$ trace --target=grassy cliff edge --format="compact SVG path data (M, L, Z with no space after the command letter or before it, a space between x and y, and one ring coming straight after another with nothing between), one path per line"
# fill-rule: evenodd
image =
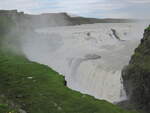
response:
M12 52L12 48L21 49L16 44L17 39L20 37L20 34L16 34L19 32L15 32L11 33L16 35L7 35L10 31L10 27L14 24L12 19L8 16L0 16L0 28L3 29L0 33L0 113L131 113L116 106L103 100L98 100L91 96L82 94L78 92L72 90L66 87L64 77L60 75L56 72L47 66L32 62L27 59L23 53L19 54ZM5 38L7 41L4 42ZM18 29L21 30L21 28ZM5 20L5 25L4 23Z

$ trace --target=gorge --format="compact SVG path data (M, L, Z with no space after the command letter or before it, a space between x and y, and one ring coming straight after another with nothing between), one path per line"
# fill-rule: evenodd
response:
M124 66L128 64L130 57L133 53L135 48L137 47L140 42L140 40L144 31L143 30L146 26L146 25L135 23L120 23L122 24L100 23L102 24L84 25L78 26L58 27L52 28L54 27L34 30L42 37L31 38L33 39L28 38L24 38L23 45L22 47L25 54L31 61L35 61L49 66L61 74L64 75L67 82L67 86L74 90L80 91L80 92L94 96L97 98L106 100L113 103L121 101L127 98L123 88L122 80L121 75L121 71ZM112 31L112 28L115 29L115 33L121 38L118 40Z
M51 14L31 15L17 12L16 10L10 11L2 10L0 13L0 28L2 29L0 32L0 77L1 75L0 84L0 110L7 106L20 112L13 112L16 113L90 113L130 113L130 112L120 108L115 104L121 101L127 101L137 109L140 110L149 111L149 86L148 82L149 66L149 28L145 30L144 39L142 39L144 31L148 24L141 22L135 22L127 20L103 19L90 19L78 17L72 18L65 13ZM138 99L142 97L143 99Z

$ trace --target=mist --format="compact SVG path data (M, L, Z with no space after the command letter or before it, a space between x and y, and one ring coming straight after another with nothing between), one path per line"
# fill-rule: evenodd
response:
M56 14L31 15L23 14L16 15L16 11L13 11L12 15L15 26L7 33L6 37L10 37L4 39L2 43L2 47L11 49L14 52L18 54L23 55L31 61L37 62L41 64L47 65L54 70L64 76L67 83L67 87L85 94L91 95L99 99L104 99L110 102L115 103L127 99L126 95L122 81L121 72L124 66L128 64L131 56L138 45L140 41L143 36L144 30L147 26L148 21L142 22L137 22L121 23L119 19L119 23L97 23L93 24L73 25L73 24L69 16L64 13ZM10 38L14 36L16 38Z
M47 65L64 76L67 82L67 86L72 89L79 91L83 93L91 95L99 99L104 99L108 101L113 103L121 101L127 99L122 82L121 71L125 65L127 65L132 54L133 54L134 50L138 45L140 43L140 39L143 37L144 29L148 24L138 23L101 23L99 24L94 24L74 26L49 27L41 28L37 28L33 30L35 31L25 33L22 36L21 44L21 48L24 54L29 60L37 62L43 64ZM121 40L116 39L111 29L115 29L117 35Z

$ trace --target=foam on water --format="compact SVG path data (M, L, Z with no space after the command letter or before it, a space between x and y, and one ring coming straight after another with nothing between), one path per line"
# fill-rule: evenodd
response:
M39 29L35 31L40 34L46 35L48 36L44 38L38 37L31 41L29 37L28 42L23 45L23 49L26 55L30 60L38 62L44 64L48 65L54 69L58 72L64 75L67 82L67 86L75 90L88 94L92 95L100 99L105 99L111 102L117 102L127 98L123 89L121 75L121 71L124 66L129 62L130 57L133 53L134 50L138 45L144 31L144 25L134 23L106 24L102 24L84 25L78 26L60 27ZM116 30L116 35L122 40L118 40L113 34L112 29Z

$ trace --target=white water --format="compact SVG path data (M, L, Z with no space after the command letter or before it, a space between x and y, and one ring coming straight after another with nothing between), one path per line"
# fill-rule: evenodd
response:
M35 39L27 38L26 42L23 46L23 49L26 55L30 60L45 64L51 67L60 73L64 75L67 82L67 86L75 90L88 94L92 95L100 99L104 99L111 102L117 102L127 98L124 92L121 77L121 71L123 67L128 63L131 56L134 50L137 46L143 34L145 26L138 24L133 23L127 24L111 24L99 24L87 25L63 27L55 27L36 30L37 33L43 34L43 38L37 37ZM121 41L116 39L111 30L111 28L115 29L118 35L121 39L126 41ZM90 36L87 35L88 32L90 32ZM45 34L47 35L45 38Z

